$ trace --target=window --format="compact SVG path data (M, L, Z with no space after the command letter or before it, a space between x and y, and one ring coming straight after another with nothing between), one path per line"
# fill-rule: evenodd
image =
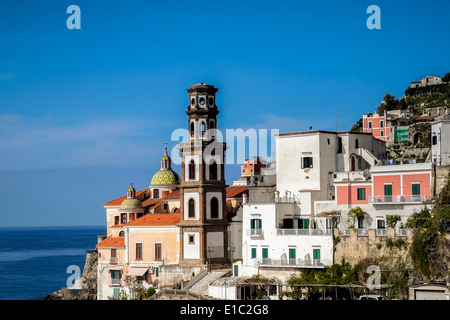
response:
M369 129L373 128L372 127L372 121L369 121L368 124Z
M268 257L268 248L262 248L262 257L263 259L267 259Z
M256 248L251 248L251 258L256 258L257 256L256 252Z
M383 219L378 219L377 222L377 229L385 229L385 220Z
M437 137L435 134L432 138L432 143L433 145L437 145Z
M412 184L412 195L420 195L420 184Z
M315 261L319 261L320 259L320 249L313 249L313 258Z
M342 153L342 138L340 137L338 137L338 148L337 153Z
M298 228L301 229L309 229L309 219L299 219L298 222Z
M212 162L209 167L209 176L210 180L217 180L217 165L215 161L212 161Z
M194 122L191 122L190 126L191 136L192 138L194 135L194 130L195 126L194 128Z
M162 260L162 244L160 243L155 243L154 246L155 257L154 260Z
M194 160L191 160L189 164L189 179L191 180L195 180L196 176L195 168L195 164Z
M358 149L359 147L359 140L357 139L355 139L355 148Z
M364 229L365 227L365 221L364 217L358 217L357 219L358 225L358 229Z
M114 225L118 225L120 222L120 217L119 216L115 216L114 219Z
M384 195L387 196L391 196L392 194L392 185L384 185Z
M301 166L302 170L304 168L312 168L313 166L313 158L311 157L302 157L301 160Z
M190 199L188 203L188 217L191 218L195 218L195 203L194 199Z
M117 249L111 249L111 258L116 258L117 256Z
M122 224L126 224L127 222L127 215L126 213L122 213L121 218L121 222Z
M188 237L188 244L193 245L195 244L195 235L189 234Z
M365 189L366 188L357 188L357 200L366 200Z
M262 229L262 220L260 219L251 219L251 229Z
M142 243L136 243L135 250L135 254L136 260L142 260Z
M384 136L384 132L382 129L380 132L380 136L383 137Z
M157 199L158 197L159 199L159 189L154 189L153 192L153 198Z
M203 122L202 121L201 126L202 135L204 135L205 131L205 123Z
M212 197L210 202L211 218L219 218L219 202L217 198L216 197Z
M294 248L289 248L289 264L295 264L296 254L296 249Z
M384 121L382 120L380 120L380 127L383 128L384 126Z

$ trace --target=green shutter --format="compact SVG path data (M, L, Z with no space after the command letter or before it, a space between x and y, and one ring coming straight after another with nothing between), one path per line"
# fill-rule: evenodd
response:
M157 266L155 269L155 276L158 277L159 277L159 269Z
M295 259L296 257L296 252L294 251L297 251L293 248L290 248L289 251L289 259Z
M412 187L412 195L420 195L420 184L413 184Z
M392 195L392 185L384 185L384 195L388 196Z
M307 219L303 219L303 229L309 229L309 220Z
M357 191L357 200L364 200L366 199L365 192L365 188L358 188Z
M115 299L119 299L120 292L120 288L114 288L113 291L113 298Z
M256 258L256 248L251 248L251 256L252 258Z
M320 258L320 249L313 249L313 259L319 260Z
M310 168L314 167L313 166L313 157L310 157L309 160Z
M255 219L251 219L251 229L255 229Z
M262 258L268 258L268 248L263 248L262 251Z

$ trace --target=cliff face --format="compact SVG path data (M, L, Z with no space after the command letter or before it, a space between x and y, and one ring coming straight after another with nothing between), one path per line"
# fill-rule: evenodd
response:
M97 292L97 269L98 257L96 251L89 251L86 255L86 260L82 275L75 283L74 287L78 288L76 289L63 288L55 292L46 296L43 300L96 300Z

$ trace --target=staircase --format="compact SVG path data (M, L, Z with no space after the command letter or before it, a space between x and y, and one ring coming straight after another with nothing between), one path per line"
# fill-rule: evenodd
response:
M230 270L215 270L217 271L212 271L208 273L200 280L189 289L190 291L207 297L208 293L209 284L224 276L229 273L230 273Z

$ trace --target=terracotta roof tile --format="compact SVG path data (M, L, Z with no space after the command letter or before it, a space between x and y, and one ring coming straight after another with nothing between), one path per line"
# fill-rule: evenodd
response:
M151 198L144 200L142 203L142 205L144 208L153 209L157 207L166 202L165 200L158 198L156 199Z
M120 206L123 201L124 200L128 197L126 196L125 196L115 199L103 204L103 206ZM138 196L147 190L148 189L146 189L136 192L136 197Z
M180 197L180 189L176 188L178 189L175 189L171 192L162 198L165 199L179 199Z
M245 192L248 196L248 193L247 186L245 185L243 186L228 186L226 189L226 198L241 197Z
M96 247L124 247L124 238L122 237L109 237L104 240L96 245Z
M141 226L162 225L175 225L179 223L182 216L178 213L168 213L166 214L147 214L141 217L126 224L125 226Z

